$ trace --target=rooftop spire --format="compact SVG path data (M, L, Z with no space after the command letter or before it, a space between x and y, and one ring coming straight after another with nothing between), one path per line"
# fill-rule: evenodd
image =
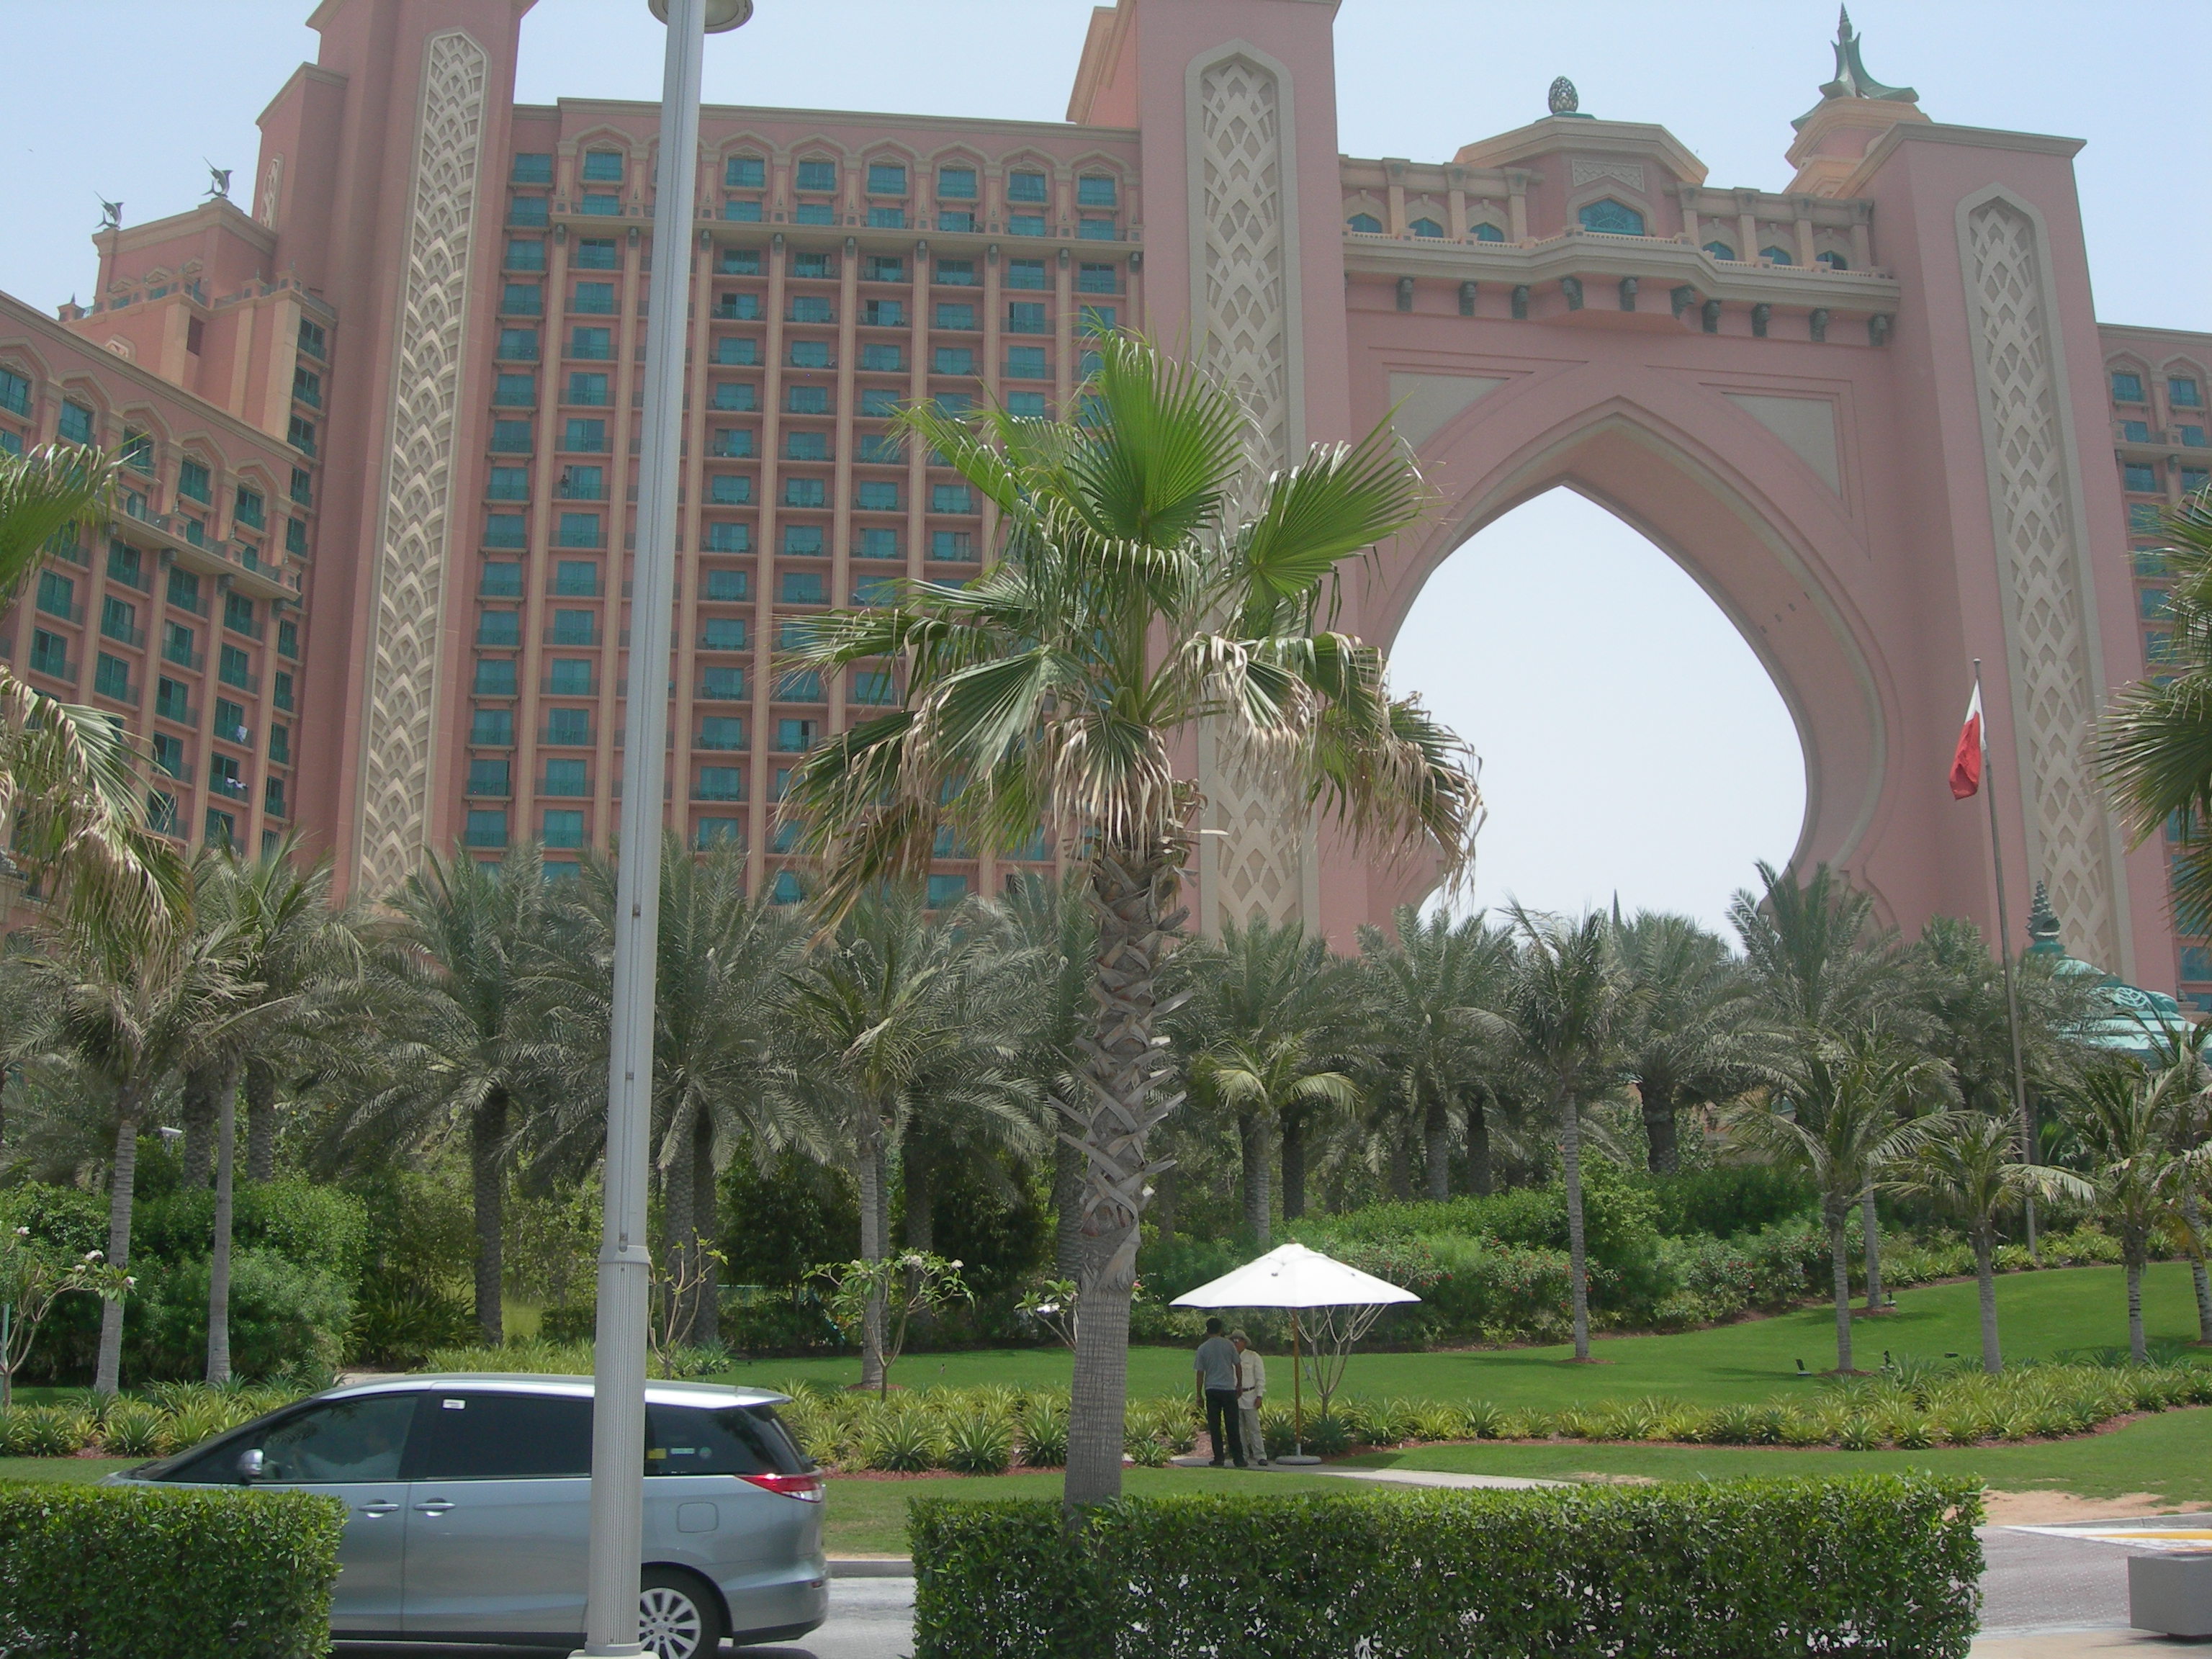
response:
M1838 32L1832 48L1836 64L1835 78L1820 88L1825 100L1845 98L1873 99L1917 104L1917 93L1910 88L1893 87L1876 81L1864 68L1861 55L1862 38L1854 32L1846 8L1839 8Z

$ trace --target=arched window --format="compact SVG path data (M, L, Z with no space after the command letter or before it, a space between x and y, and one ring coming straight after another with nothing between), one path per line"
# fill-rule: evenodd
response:
M1703 250L1717 260L1733 261L1737 258L1733 247L1723 242L1715 240L1704 245Z
M1491 243L1503 242L1505 239L1504 231L1493 223L1481 222L1470 226L1469 234L1475 240Z
M1443 238L1445 233L1443 226L1433 219L1424 216L1413 220L1409 228L1414 236L1423 238Z
M1841 253L1832 251L1826 251L1818 254L1816 262L1838 271L1849 270L1848 259Z
M1645 219L1641 212L1612 198L1606 198L1583 206L1579 212L1579 221L1584 229L1601 233L1639 236L1645 234Z
M1778 246L1771 246L1760 250L1761 258L1778 266L1793 265L1795 262L1790 252Z
M1355 213L1347 219L1347 228L1352 232L1361 234L1381 234L1382 228L1381 222L1372 216L1365 213Z

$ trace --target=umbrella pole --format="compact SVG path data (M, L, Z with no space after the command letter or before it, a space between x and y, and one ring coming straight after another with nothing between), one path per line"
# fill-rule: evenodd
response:
M1302 1366L1299 1324L1297 1310L1293 1307L1290 1310L1293 1372L1294 1428L1294 1454L1273 1461L1279 1464L1302 1464L1318 1463L1319 1457L1304 1453L1303 1444Z

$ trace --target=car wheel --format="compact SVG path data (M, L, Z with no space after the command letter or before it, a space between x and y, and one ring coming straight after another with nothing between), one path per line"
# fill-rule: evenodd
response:
M639 1638L647 1652L659 1659L711 1659L719 1650L724 1632L719 1604L697 1578L681 1571L648 1568L641 1578Z

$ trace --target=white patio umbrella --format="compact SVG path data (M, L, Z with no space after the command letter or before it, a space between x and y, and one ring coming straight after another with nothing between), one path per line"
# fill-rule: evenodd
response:
M1322 1310L1321 1328L1343 1354L1367 1330L1387 1305L1419 1302L1416 1294L1293 1241L1173 1300L1171 1306L1200 1308L1268 1308L1289 1310L1291 1333L1296 1454L1280 1462L1312 1462L1319 1460L1303 1454L1303 1418L1300 1364L1300 1311Z

